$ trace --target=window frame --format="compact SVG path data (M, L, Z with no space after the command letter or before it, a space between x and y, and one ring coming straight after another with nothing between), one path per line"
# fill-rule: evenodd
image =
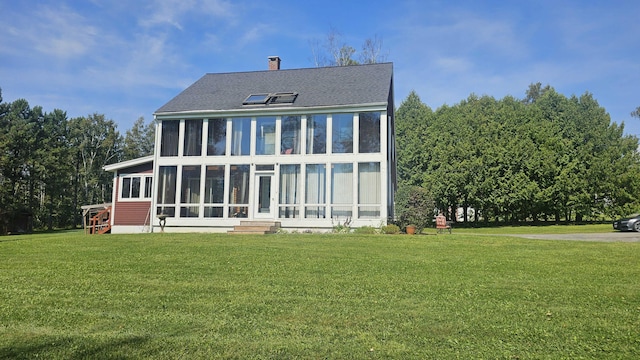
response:
M274 93L261 93L249 94L243 101L242 105L258 105L281 104L290 104L294 103L297 98L298 94L297 92L278 92Z
M254 94L250 94L247 96L243 102L243 105L257 105L266 104L270 99L270 94L268 93L258 93Z
M126 174L124 175L120 175L118 181L119 181L118 192L118 201L125 202L151 201L152 197L152 192L146 197L146 187L147 181L151 181L150 185L152 190L153 184L153 174ZM139 183L138 197L133 197L132 194L133 186L131 186L134 178L138 178L140 182ZM129 197L123 197L124 183L126 179L130 179L129 192Z

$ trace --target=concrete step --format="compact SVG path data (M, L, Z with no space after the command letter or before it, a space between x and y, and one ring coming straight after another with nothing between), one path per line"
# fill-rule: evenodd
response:
M268 221L241 221L240 225L236 225L233 230L228 231L229 234L272 234L277 232L278 228L280 228L280 222Z
M259 220L261 221L255 221L241 220L240 225L241 226L247 225L254 226L274 226L278 228L280 228L281 224L281 222L277 221L265 221Z

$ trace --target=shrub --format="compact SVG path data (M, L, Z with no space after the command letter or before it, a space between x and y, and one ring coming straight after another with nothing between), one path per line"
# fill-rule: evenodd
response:
M334 224L334 219L332 217L333 233L350 233L351 231L351 218L347 217L342 224L341 222L340 224L340 219L338 218L335 219L335 223Z
M420 233L425 227L431 224L435 209L435 203L430 193L425 188L417 186L409 186L405 185L399 187L396 199L396 213L399 227L403 228L411 224L416 226L416 233Z
M382 233L387 234L396 234L400 233L400 227L397 225L393 224L389 224L384 226L381 228Z
M361 226L363 227L356 228L354 231L354 233L361 234L374 234L379 233L378 228L377 228L370 226Z

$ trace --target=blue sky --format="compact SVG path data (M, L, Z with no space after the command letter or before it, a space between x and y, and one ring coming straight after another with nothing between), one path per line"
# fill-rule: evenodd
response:
M548 84L567 96L590 92L616 123L625 123L625 134L640 135L640 120L631 117L630 112L640 105L640 2L634 0L472 1L387 0L373 1L298 1L150 0L139 1L99 0L83 1L47 0L4 1L0 2L0 87L6 103L22 97L48 111L58 108L67 111L69 118L98 112L115 121L123 134L140 115L150 122L155 111L189 85L206 73L267 70L267 56L276 55L282 57L282 69L314 67L311 42L325 40L331 29L338 31L345 43L359 49L366 38L382 38L386 60L394 63L396 106L413 90L432 108L458 103L473 93L501 98L509 94L522 99L530 83Z

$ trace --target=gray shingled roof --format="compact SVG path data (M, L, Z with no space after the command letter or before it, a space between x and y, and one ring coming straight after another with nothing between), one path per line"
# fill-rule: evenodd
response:
M156 114L170 113L187 111L232 110L248 108L242 103L249 94L284 92L298 92L298 96L293 104L281 105L260 105L266 107L307 107L385 103L389 100L391 89L393 67L391 63L337 67L327 67L317 68L210 74L205 75L156 111ZM254 104L249 108L257 108Z

